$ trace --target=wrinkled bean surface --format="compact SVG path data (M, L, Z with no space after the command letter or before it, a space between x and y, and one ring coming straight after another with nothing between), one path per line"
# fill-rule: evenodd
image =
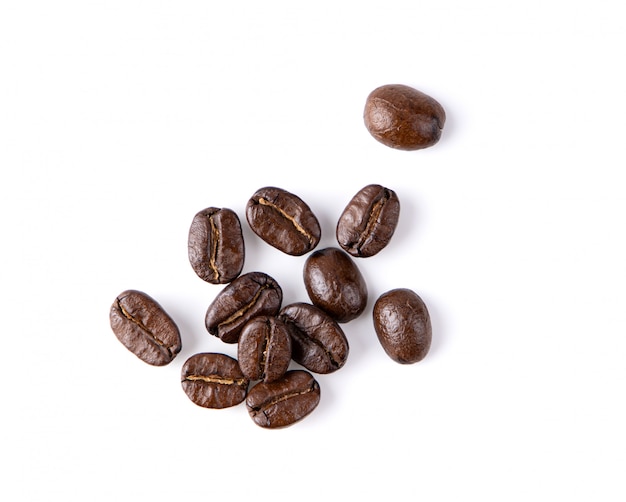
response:
M373 316L375 331L382 346L386 353L395 361L402 364L410 364L418 362L426 356L430 348L432 336L431 320L426 306L422 300L414 291L404 288L400 288L386 292L377 299L373 309Z
M307 293L313 304L323 310L338 322L344 323L354 319L362 313L367 303L368 296L366 283L360 271L350 256L341 249L331 247L316 251L307 258L304 268L304 281Z
M235 212L229 209L210 207L199 212L195 215L190 228L188 242L188 255L192 268L201 279L213 284L225 284L230 282L240 274L244 264L245 254L244 243L240 221Z
M205 325L210 334L217 336L226 343L236 343L243 327L249 320L259 315L277 315L282 302L282 290L276 281L267 274L260 272L251 272L240 276L225 287L214 299L208 308L205 319Z
M416 150L429 147L435 144L439 141L445 121L445 112L442 106L431 97L415 89L405 85L393 84L382 86L371 92L366 101L364 113L364 122L371 135L377 140L387 146L402 150Z
M183 366L181 373L181 383L184 391L192 402L202 407L209 408L227 408L243 402L246 397L249 381L242 373L236 360L224 354L214 353L200 353L189 358Z
M334 372L343 366L347 359L349 351L348 341L342 329L330 316L320 309L310 304L299 302L285 306L281 309L279 316L289 328L292 342L292 359L312 372L323 374Z
M173 320L155 300L145 293L135 290L128 290L121 293L112 304L110 311L110 323L112 330L120 342L140 359L149 364L156 366L162 366L170 363L180 351L182 346L179 329Z
M357 257L369 257L376 254L386 247L394 233L398 222L400 210L400 203L395 192L380 185L373 184L365 187L356 194L347 205L339 219L336 230L337 241L343 249L351 255Z
M311 413L319 405L320 395L320 388L318 383L311 374L303 370L288 371L281 379L270 383L261 382L251 388L246 399L246 405L251 418L258 426L266 428L279 428L291 425L301 420Z
M246 218L252 230L267 243L289 255L298 256L305 254L316 247L321 237L321 230L318 220L307 204L297 196L280 188L272 187L265 187L258 190L249 200L246 209Z
M282 377L287 370L291 360L292 346L291 339L288 328L282 320L272 316L258 316L246 323L240 335L238 345L238 359L240 367L244 375L251 380L262 380L266 382L270 382Z

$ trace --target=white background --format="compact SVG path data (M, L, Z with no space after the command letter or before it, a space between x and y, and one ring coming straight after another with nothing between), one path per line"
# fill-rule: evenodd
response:
M626 22L615 1L316 1L26 1L0 3L0 160L2 393L0 498L8 501L193 500L240 500L260 496L277 500L327 498L436 501L625 500L626 457L626 264L624 171ZM364 316L344 326L351 348L347 365L335 374L318 376L323 395L315 413L290 428L268 432L253 424L244 407L207 411L192 404L180 388L182 362L199 351L236 352L204 330L204 311L221 287L204 283L193 273L187 258L187 232L194 214L207 206L230 207L241 216L247 247L245 271L264 270L282 285L286 302L307 300L301 277L304 259L281 254L255 237L245 222L244 205L257 188L273 184L301 196L316 213L323 227L322 247L334 245L334 227L343 207L356 191L372 182L397 190L403 209L393 242L377 256L357 262L369 285L370 299ZM377 85L405 83L432 95L448 114L441 141L427 150L407 153L386 148L369 136L361 120L365 98ZM142 290L156 298L180 325L184 348L171 365L156 369L141 362L118 342L108 326L108 310L116 295L128 287ZM434 330L432 352L417 365L401 366L388 359L376 340L371 321L372 302L383 292L394 287L414 288L430 308Z

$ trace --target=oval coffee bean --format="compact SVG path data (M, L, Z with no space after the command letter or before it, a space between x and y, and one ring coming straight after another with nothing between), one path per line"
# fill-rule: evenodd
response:
M428 352L431 344L432 332L430 317L427 309L421 298L411 290L402 288L389 291L380 296L374 305L373 316L375 331L382 346L386 353L395 361L402 364L411 364L422 360Z
M258 190L248 201L246 211L246 218L252 230L267 243L289 255L300 256L314 249L319 242L321 235L319 222L307 204L295 195L277 187L265 187Z
M115 335L123 345L140 359L149 364L156 366L168 365L180 351L182 346L179 329L172 319L156 301L145 293L135 290L128 290L121 293L112 304L110 311L110 325Z
M443 107L431 97L413 88L403 85L384 85L371 92L366 101L364 113L364 122L371 135L380 142L390 147L402 150L416 150L432 146L439 141L446 117Z
M249 320L259 315L277 315L282 302L282 290L276 281L267 274L260 272L251 272L240 276L225 287L214 299L208 308L205 319L205 325L210 334L218 337L226 343L236 343L243 327Z
M234 406L244 401L246 397L249 381L242 373L236 360L224 354L214 353L200 353L189 358L183 366L181 374L181 383L184 391L192 402L201 407L219 409Z
M278 317L283 320L290 329L292 344L292 359L310 371L322 374L334 372L343 366L347 359L349 351L348 341L341 327L326 313L313 305L298 302L282 307Z
M375 255L387 245L393 235L399 219L400 207L399 199L394 191L376 184L372 184L365 187L358 192L347 205L339 219L336 231L337 240L341 247L352 256L359 257L369 257Z
M238 357L239 365L244 375L251 380L261 380L268 382L276 380L283 376L287 370L291 360L292 346L289 331L285 323L276 317L268 316L258 316L246 323L241 332L238 344Z
M291 425L309 415L318 405L320 398L320 386L310 373L302 370L293 370L288 372L280 379L270 383L261 382L251 388L246 399L246 406L253 421L262 428L279 428Z
M368 295L365 281L357 266L348 254L340 249L332 247L316 251L307 258L304 268L304 281L307 293L313 304L322 309L338 322L344 323L354 319L360 315L366 307Z
M188 255L192 268L201 279L213 284L227 284L240 275L244 264L245 252L244 243L240 221L235 212L229 209L210 207L199 212L195 215L190 228L188 242Z

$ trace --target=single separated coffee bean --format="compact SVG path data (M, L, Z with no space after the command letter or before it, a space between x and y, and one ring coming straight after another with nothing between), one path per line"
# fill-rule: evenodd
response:
M283 376L288 369L291 359L292 348L291 339L288 328L282 320L272 316L257 316L246 323L241 332L238 344L238 357L239 365L244 375L251 380L262 380L266 382L274 381Z
M121 293L112 304L110 311L110 325L115 335L123 345L140 359L149 364L156 366L168 365L180 351L182 347L179 329L173 320L155 300L145 293L135 290L128 290Z
M218 337L226 343L237 343L242 327L251 319L260 315L277 315L282 302L282 290L276 281L267 274L260 272L251 272L240 276L227 285L214 299L208 308L205 319L205 325L210 334Z
M188 256L193 269L200 278L212 284L227 284L240 275L244 264L245 252L244 243L240 221L236 213L230 209L210 207L199 212L195 215L190 228L188 240Z
M366 307L368 295L365 281L360 271L350 256L341 249L331 247L313 252L306 260L303 274L306 291L313 304L323 310L339 323L344 323L354 319L360 315Z
M320 309L310 304L299 302L285 306L281 310L278 317L283 320L288 327L292 343L292 359L310 371L321 374L326 374L336 371L344 365L347 359L349 351L348 341L342 329L330 316Z
M214 353L200 353L189 358L183 366L181 374L181 383L184 391L192 402L201 407L219 409L234 406L244 401L246 397L249 381L242 373L236 360L224 354Z
M320 398L320 388L318 383L311 374L303 370L293 370L288 372L280 379L270 383L260 382L251 388L246 399L246 406L253 421L262 428L280 428L294 424L308 415L318 406Z
M416 150L432 146L439 141L446 117L443 107L431 97L415 89L405 85L394 84L381 86L370 93L366 101L364 112L364 122L371 135L380 142L389 147L402 150Z
M250 227L265 242L289 255L300 256L314 249L319 242L321 235L321 230L318 220L307 204L297 196L279 188L273 187L265 187L258 190L248 201L246 211L246 217Z
M371 257L386 247L394 233L399 219L400 207L399 199L394 191L380 185L372 184L361 189L350 201L339 218L336 230L336 237L340 246L351 255L357 257Z
M420 297L412 290L400 288L389 291L380 296L374 305L373 312L374 327L379 340L386 353L395 361L402 364L411 364L422 360L428 352L431 344L432 332L430 317L426 306Z

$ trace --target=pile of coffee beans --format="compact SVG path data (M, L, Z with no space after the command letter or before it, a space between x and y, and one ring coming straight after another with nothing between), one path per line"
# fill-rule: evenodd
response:
M321 234L319 221L308 205L298 196L279 187L262 187L249 198L245 214L248 225L263 241L288 255L301 256L310 253L304 264L303 281L311 303L295 302L284 305L282 289L275 279L260 270L242 274L246 251L240 219L232 209L210 207L200 211L192 219L188 241L189 262L198 277L209 283L223 286L206 311L205 325L208 332L228 344L237 344L237 359L221 353L201 353L191 356L183 365L181 375L182 389L193 403L204 408L228 408L244 402L254 423L264 428L279 428L292 425L310 414L320 402L320 387L313 374L329 374L342 368L348 359L349 343L341 325L359 317L365 309L369 290L357 264L358 260L376 255L390 243L400 217L400 202L394 190L373 183L358 191L347 204L336 225L337 246L316 250ZM170 364L182 348L178 326L155 300L141 291L127 290L117 296L110 309L110 326L122 344L144 362L157 366ZM374 91L367 100L364 118L370 132L391 121L396 129L407 129L399 136L374 136L389 146L404 149L423 148L437 142L445 116L442 108L431 98L405 86L385 86ZM421 361L429 351L432 333L428 310L419 296L411 289L399 288L384 293L376 301L373 310L373 326L382 347L391 359L403 365ZM289 370L292 360L304 369ZM413 132L403 126L410 121ZM389 113L401 115L394 119Z

